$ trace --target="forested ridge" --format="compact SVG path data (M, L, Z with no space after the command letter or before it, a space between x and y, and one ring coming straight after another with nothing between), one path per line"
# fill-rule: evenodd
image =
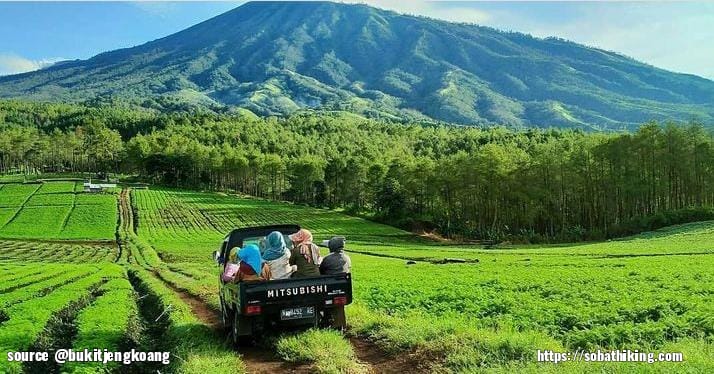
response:
M171 186L229 191L323 207L341 208L409 228L436 229L443 235L477 239L539 241L596 239L621 235L680 222L714 218L714 137L700 124L645 123L634 133L588 133L577 130L511 130L497 127L487 128L401 124L372 120L341 112L301 114L283 118L244 116L204 112L162 113L118 105L97 106L1 101L0 106L0 168L3 173L110 171L136 175L142 179Z
M714 81L696 76L666 71L622 55L556 38L541 38L479 26L401 14L364 5L319 1L265 2L247 2L234 9L169 36L134 47L109 51L85 60L65 61L48 68L22 74L0 77L0 98L81 103L104 95L147 106L173 105L227 110L238 108L263 116L293 114L306 109L346 111L377 119L445 122L468 125L501 125L517 128L548 126L585 129L632 130L646 120L699 120L714 125Z

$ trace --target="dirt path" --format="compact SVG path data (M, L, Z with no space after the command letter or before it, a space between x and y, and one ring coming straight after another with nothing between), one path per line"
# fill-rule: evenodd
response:
M366 366L369 373L386 373L423 372L427 372L414 365L413 357L407 354L392 356L387 355L372 343L357 337L350 337L349 340L359 361ZM257 346L241 347L238 350L249 374L259 374L287 373L298 374L314 373L312 366L307 364L295 364L286 362L275 356L273 352L265 348ZM219 312L215 310L198 297L177 288L172 284L162 279L157 272L153 273L182 300L189 306L196 317L215 331L219 335L225 334L222 330L223 326Z
M283 361L267 349L257 346L252 346L248 347L240 347L238 350L246 367L248 373L255 374L265 374L282 373L305 374L314 372L310 365L302 364L294 364ZM212 308L202 300L196 296L179 289L172 284L162 279L158 273L154 272L157 278L163 281L165 285L169 288L183 301L190 307L194 315L205 324L215 331L218 336L225 336L220 313Z
M405 352L394 355L388 355L373 343L362 338L351 336L349 340L359 361L367 366L369 371L376 374L391 374L414 373L426 373L430 372L427 360L412 353Z
M125 232L133 232L133 213L130 206L129 197L130 190L127 188L123 188L120 194L120 203L119 208L121 216L121 229Z
M128 261L130 261L130 253L129 249L123 241L123 238L131 227L133 221L132 212L130 211L129 194L129 189L125 188L120 192L119 201L119 209L120 218L119 226L117 227L116 238L116 243L118 244L119 252L116 262L124 258Z
M222 328L222 321L219 312L215 310L198 297L182 290L178 288L169 282L162 278L158 271L153 271L154 275L160 280L169 288L183 301L188 305L189 305L194 315L205 324L209 326L213 331L219 332Z

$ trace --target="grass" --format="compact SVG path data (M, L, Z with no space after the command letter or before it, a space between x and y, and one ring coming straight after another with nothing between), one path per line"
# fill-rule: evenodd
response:
M358 363L352 347L341 334L333 330L321 330L313 329L302 333L280 337L275 343L276 352L285 361L297 363L311 363L315 372L328 374L347 373L361 373L366 372L366 368Z

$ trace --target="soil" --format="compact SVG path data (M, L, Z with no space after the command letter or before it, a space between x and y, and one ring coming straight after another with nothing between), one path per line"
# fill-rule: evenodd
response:
M425 373L429 372L428 368L413 354L407 352L394 355L388 355L373 343L358 337L350 337L349 340L359 361L367 366L369 371L376 374L400 374L408 372L411 373Z

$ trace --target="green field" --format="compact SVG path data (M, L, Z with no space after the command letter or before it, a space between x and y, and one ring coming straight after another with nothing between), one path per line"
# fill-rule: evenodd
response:
M232 228L287 223L298 223L311 229L316 238L328 238L332 235L347 235L353 240L372 242L384 242L401 241L410 236L407 232L386 225L378 224L330 211L289 204L278 204L265 200L232 196L166 189L153 189L132 191L132 200L138 213L138 234L149 241L156 249L162 257L171 261L210 261L210 254Z
M4 184L0 190L0 238L62 240L66 239L79 240L114 240L117 223L117 207L116 195L110 193L104 194L92 194L81 192L75 192L77 182L49 182L47 183L15 184Z
M409 356L420 370L443 372L679 372L706 373L714 370L714 222L692 223L609 242L548 246L503 245L490 250L479 246L430 241L391 227L324 210L229 195L164 189L135 190L118 198L129 206L117 208L117 196L74 193L69 184L5 185L0 191L0 201L14 201L15 216L8 225L27 236L0 240L0 346L5 350L34 347L51 350L57 346L168 349L181 357L166 368L146 366L136 370L179 372L241 372L247 368L239 357L200 320L174 290L184 290L216 308L216 269L209 257L225 233L236 226L298 223L314 232L317 241L338 233L347 236L353 262L354 303L347 308L351 332L398 359ZM370 363L357 363L349 341L330 332L316 331L276 338L275 349L284 361L311 362L316 372L367 371ZM539 364L534 361L537 350L617 349L684 353L684 363L629 364ZM88 240L61 241L70 234L49 237L35 226L52 227L53 220L41 220L41 215L58 217L68 197L46 200L42 193L72 196L72 210L61 233L73 226L76 233L92 231L95 216L114 224L112 235L85 235ZM70 372L99 372L101 365L66 365L59 369ZM68 337L58 333L58 314L74 328ZM0 372L21 370L18 366L0 360ZM91 207L95 213L78 215L71 227L69 223L81 207ZM465 259L466 263L442 263L445 258ZM111 242L118 229L120 243ZM331 361L324 351L339 357ZM45 203L30 206L32 200Z

